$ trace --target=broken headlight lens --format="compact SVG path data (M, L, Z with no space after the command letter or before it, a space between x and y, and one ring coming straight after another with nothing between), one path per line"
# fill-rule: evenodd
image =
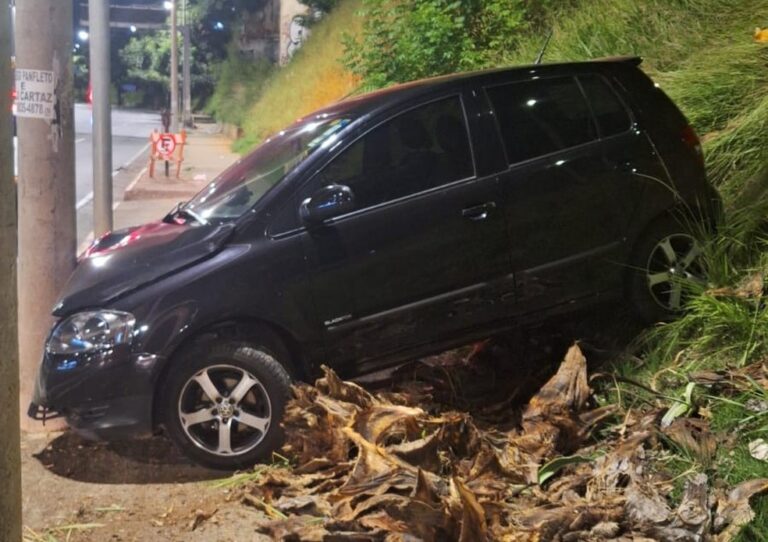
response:
M53 354L67 354L88 352L111 348L120 345L127 344L131 342L135 319L132 314L118 311L90 311L74 314L58 323L48 341L46 348L47 352Z

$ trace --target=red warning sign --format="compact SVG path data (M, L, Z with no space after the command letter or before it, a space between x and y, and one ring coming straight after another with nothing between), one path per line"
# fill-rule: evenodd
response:
M160 135L155 144L157 154L166 157L172 155L176 148L176 140L174 134L166 133Z

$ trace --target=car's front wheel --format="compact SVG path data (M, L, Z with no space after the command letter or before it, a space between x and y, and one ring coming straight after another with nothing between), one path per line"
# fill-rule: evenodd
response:
M290 378L284 366L267 351L259 347L240 342L232 342L217 346L201 346L190 349L182 358L177 360L161 393L166 395L163 414L167 431L179 448L194 461L213 468L232 469L248 467L265 458L281 445L283 435L280 425L290 393Z

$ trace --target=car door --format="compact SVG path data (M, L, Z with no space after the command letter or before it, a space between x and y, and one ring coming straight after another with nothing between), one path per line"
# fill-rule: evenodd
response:
M672 183L647 130L637 123L626 104L618 94L611 78L596 74L578 75L578 80L588 100L598 126L606 168L607 182L612 183L620 192L616 200L628 237L632 238L666 207L675 197Z
M604 285L620 276L620 251L625 221L620 191L604 158L597 128L589 106L575 76L536 78L485 87L485 93L493 109L509 168L502 173L503 206L509 229L512 269L516 276L519 311L534 311L600 291Z
M462 96L455 94L430 101L397 114L376 125L341 152L301 190L307 202L325 185L349 186L356 204L353 210L302 231L303 248L310 275L317 312L325 328L330 362L337 364L353 361L361 371L373 360L403 352L419 344L435 341L470 327L480 327L505 316L500 299L508 299L515 286L509 272L507 228L500 206L498 178L477 178Z

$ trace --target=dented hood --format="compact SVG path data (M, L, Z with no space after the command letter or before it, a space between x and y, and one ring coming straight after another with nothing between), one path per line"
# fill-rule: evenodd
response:
M141 226L129 228L109 233L97 241L82 255L76 268L66 285L53 311L54 316L64 316L83 309L102 307L108 303L141 287L154 282L212 256L227 242L234 230L234 224L212 225L195 225L171 223L160 221Z

